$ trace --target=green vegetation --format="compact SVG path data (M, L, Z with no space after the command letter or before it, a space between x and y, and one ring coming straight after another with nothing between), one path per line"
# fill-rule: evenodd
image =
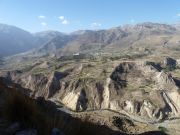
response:
M177 67L167 66L166 67L162 69L166 72L174 71L176 68Z
M45 74L49 71L48 70L44 68L36 68L32 70L32 74L41 74L39 73Z
M165 133L169 132L168 131L165 127L161 126L158 127L158 128L161 132Z

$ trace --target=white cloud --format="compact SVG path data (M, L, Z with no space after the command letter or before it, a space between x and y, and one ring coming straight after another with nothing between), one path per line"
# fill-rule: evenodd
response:
M69 21L67 19L66 20L64 16L59 16L58 18L60 19L61 23L65 25L69 24Z
M91 24L91 27L101 27L101 23L100 23L95 22Z
M62 24L67 25L65 24L69 24L70 23L66 20L64 20L63 19Z
M43 15L39 15L38 18L41 19L45 19L47 17Z
M59 16L60 21L61 20L64 20L66 18L63 16Z
M41 22L42 27L43 26L47 26L47 23L45 22Z

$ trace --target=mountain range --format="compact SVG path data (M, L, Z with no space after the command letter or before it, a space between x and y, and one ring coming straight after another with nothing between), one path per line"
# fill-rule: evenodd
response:
M113 28L105 30L82 30L73 32L69 34L65 34L57 31L47 31L35 33L30 33L26 31L16 27L3 24L0 24L0 50L2 50L0 56L8 56L26 52L26 55L35 54L39 56L46 55L55 54L58 56L67 55L71 55L77 53L93 54L106 53L115 53L120 51L124 49L136 49L140 47L150 49L160 47L160 48L164 46L176 47L180 44L179 37L180 30L178 25L171 25L155 23L146 22L141 24L133 25L127 25Z
M41 32L33 34L22 29L17 27L4 24L0 24L0 47L1 53L0 51L0 56L8 56L13 55L18 53L22 53L30 50L34 48L38 48L38 47L43 45L47 43L47 42L51 40L55 37L61 35L63 35L59 32L53 31L49 31Z

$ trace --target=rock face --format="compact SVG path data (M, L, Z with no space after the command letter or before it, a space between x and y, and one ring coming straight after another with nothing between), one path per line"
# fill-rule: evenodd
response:
M46 31L33 34L17 27L4 24L0 24L0 44L1 44L0 48L1 52L0 51L0 56L8 56L29 51L35 48L39 48L39 53L45 53L46 51L39 47L45 44L44 48L50 51L48 53L52 52L55 47L56 49L56 44L53 43L56 42L61 42L59 43L60 45L63 44L67 39L67 37L63 34L59 32L55 31ZM55 38L59 39L57 40L53 39ZM50 43L48 42L52 40L52 42ZM52 46L52 47L50 46L51 44Z
M176 67L177 63L177 61L175 59L168 57L166 58L165 59L163 65L164 63L164 66L172 67L172 68Z
M1 44L0 48L1 52L0 51L0 56L6 56L15 54L23 52L33 48L37 46L34 44L37 44L36 40L33 35L32 35L28 32L16 27L8 25L2 24L0 24L0 44Z
M110 64L115 66L108 71L104 71L102 67L101 68L96 65L96 67L84 64L80 64L80 66L76 66L71 68L71 70L66 70L62 72L57 71L50 74L38 74L34 75L29 72L23 73L17 71L5 72L0 73L5 79L5 83L15 83L19 84L23 87L31 90L31 96L35 98L43 96L47 99L51 98L63 103L66 107L76 111L94 110L101 109L110 109L118 112L125 113L134 117L142 118L146 120L156 121L167 118L176 117L180 117L180 98L179 89L176 85L172 77L167 74L163 71L160 71L153 63L145 62L121 62L118 64Z
M47 98L51 97L57 92L55 91L60 89L60 84L59 80L67 75L66 73L54 72L50 74L47 76L40 74L24 74L21 72L15 71L11 71L13 72L7 72L4 74L5 80L6 83L13 84L11 83L21 84L22 87L28 89L30 89L32 91L31 95L35 97L43 97Z

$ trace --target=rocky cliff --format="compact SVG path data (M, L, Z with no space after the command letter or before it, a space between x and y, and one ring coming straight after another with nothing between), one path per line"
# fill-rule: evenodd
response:
M130 61L119 62L114 60L113 62L97 63L97 62L89 64L85 63L78 63L65 69L61 71L48 72L47 74L39 73L33 74L31 70L25 73L20 71L2 71L0 74L4 77L4 81L11 86L14 83L18 84L22 87L31 90L31 96L35 98L40 97L44 97L47 99L52 99L57 101L63 104L68 108L75 111L97 110L102 109L108 109L129 115L135 118L139 118L150 121L157 121L169 118L176 117L180 117L180 98L179 89L171 75L167 73L162 70L152 62Z

